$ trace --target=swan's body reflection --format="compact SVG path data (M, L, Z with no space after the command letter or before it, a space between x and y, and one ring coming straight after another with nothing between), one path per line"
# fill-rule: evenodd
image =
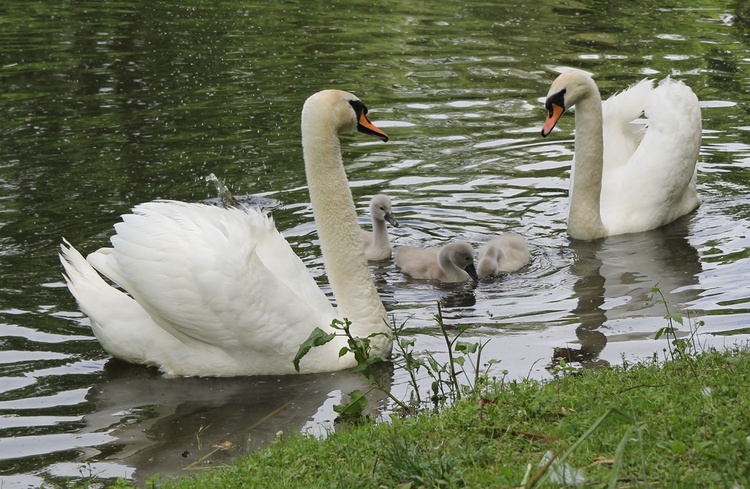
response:
M300 431L314 418L316 422L334 419L332 405L340 402L340 398L355 389L365 390L361 376L348 371L306 375L220 378L165 378L156 370L112 360L105 367L105 380L92 387L87 396L97 410L85 416L86 432L105 431L118 439L118 447L112 454L95 458L118 462L135 469L135 479L140 482L157 473L165 476L191 468L203 468L228 462L246 452L260 448L275 439L279 431L289 434ZM371 393L368 397L368 412L375 412L383 403L383 398ZM325 429L318 426L318 432Z
M592 241L571 240L570 247L575 255L571 271L578 279L572 288L578 298L577 306L572 312L579 324L575 331L581 346L580 350L564 349L563 359L579 361L591 366L603 363L598 357L608 342L615 336L602 331L604 324L634 318L660 318L666 315L665 305L655 300L649 301L654 286L658 286L666 299L671 312L683 311L700 295L699 276L701 269L698 252L688 241L690 216L686 216L668 225L654 230L635 234L618 236ZM663 321L655 328L649 328L647 332L632 333L645 337L653 334L667 323Z

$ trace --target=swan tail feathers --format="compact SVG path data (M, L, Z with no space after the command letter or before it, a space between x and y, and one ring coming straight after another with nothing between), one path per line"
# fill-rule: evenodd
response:
M64 270L63 276L70 291L77 301L81 309L92 321L95 332L99 324L105 325L108 321L100 320L111 308L104 304L112 304L108 302L114 298L118 303L123 300L132 301L127 295L108 284L76 248L64 238L59 257Z
M112 288L109 284L108 285L86 259L82 256L78 250L74 247L65 239L63 239L63 244L59 245L61 249L59 257L64 270L63 276L70 291L78 302L82 309L87 309L89 301L85 299L91 295ZM87 310L83 311L88 315Z

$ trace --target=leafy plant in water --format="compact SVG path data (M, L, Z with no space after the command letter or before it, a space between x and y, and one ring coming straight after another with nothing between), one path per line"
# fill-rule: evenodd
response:
M683 327L684 321L682 316L671 312L668 301L657 284L652 287L647 303L653 302L658 295L659 299L654 302L664 305L666 312L664 317L667 321L667 326L660 328L655 335L655 339L659 339L665 335L672 340L668 343L669 357L673 360L678 356L688 359L692 358L691 354L696 353L699 348L696 339L697 329L704 324L699 320L694 327L688 315L690 333L687 338L681 338L677 336L679 330L675 323Z
M339 356L352 353L358 363L352 371L361 373L371 387L365 392L355 391L349 394L350 403L333 408L345 419L353 419L361 415L366 406L365 396L374 390L383 392L405 413L411 413L414 408L418 409L425 403L420 394L420 386L417 376L420 370L424 370L432 379L430 400L435 409L458 400L465 394L478 392L487 382L487 370L499 360L491 360L485 364L486 369L483 373L480 368L482 351L487 342L474 343L459 341L462 334L470 329L470 325L457 325L458 333L451 337L443 319L441 306L438 302L438 312L434 316L447 346L448 363L442 363L431 353L427 353L425 358L419 358L414 352L415 339L402 337L406 321L398 325L394 321L388 334L396 349L396 357L388 358L371 354L371 338L385 333L375 333L365 338L354 337L350 330L351 323L348 319L332 321L333 332L328 333L316 328L301 346L294 360L295 369L299 370L299 362L312 348L324 345L337 336L345 336L348 344L340 350ZM405 402L395 397L386 386L374 365L380 362L389 362L397 368L402 368L409 376L409 401ZM467 370L467 363L471 367L472 375ZM460 381L461 377L466 378L466 385Z
M443 336L447 348L448 364L441 364L431 353L427 353L427 360L424 364L426 372L433 380L431 387L432 393L431 400L435 409L442 407L447 402L452 403L461 399L462 394L477 393L486 382L487 378L487 370L483 374L480 369L482 351L486 345L486 342L471 343L458 340L471 326L464 324L457 325L458 333L451 338L448 333L448 329L444 322L441 307L438 302L438 311L434 316ZM500 361L498 360L491 360L485 364L487 369ZM472 377L466 370L467 359L473 371ZM466 380L467 384L462 384L459 379L463 376ZM418 389L416 382L412 387ZM475 361L471 356L475 354Z
M375 363L387 361L384 357L371 354L371 339L385 333L374 333L365 338L353 336L350 329L351 321L344 317L344 321L334 319L331 325L334 331L330 333L326 333L317 327L300 347L293 361L295 368L299 373L299 361L314 347L325 345L336 337L342 335L347 338L347 345L341 348L339 352L339 358L350 353L354 355L357 364L352 371L362 374L371 386L365 393L356 390L349 394L350 400L349 404L335 410L349 418L361 414L366 406L366 395L376 389L384 393L401 408L408 412L409 407L393 395L385 385L382 378L375 369Z
M342 421L357 422L363 419L363 413L367 404L367 400L365 396L361 391L357 389L349 393L349 402L344 404L332 406L334 410L338 415Z

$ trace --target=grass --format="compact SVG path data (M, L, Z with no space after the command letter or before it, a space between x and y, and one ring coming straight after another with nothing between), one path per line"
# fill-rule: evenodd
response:
M390 423L352 427L322 440L300 435L285 439L228 467L174 480L150 480L147 487L170 488L260 487L267 488L314 487L370 488L393 487L559 487L561 477L569 479L576 474L585 478L577 484L598 487L750 487L750 352L737 348L725 352L712 351L676 356L670 362L634 364L564 376L549 382L499 380L441 410L393 419ZM558 457L543 469L540 465L545 457Z

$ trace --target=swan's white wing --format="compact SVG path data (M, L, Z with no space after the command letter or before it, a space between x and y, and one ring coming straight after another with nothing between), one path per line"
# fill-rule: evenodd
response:
M602 218L609 231L621 233L654 228L670 222L694 209L699 203L695 187L696 173L696 164L701 142L701 118L698 100L690 88L680 82L667 78L649 93L644 104L644 114L648 121L648 125L641 141L624 166L605 165L602 187ZM616 145L610 145L610 150L617 150ZM611 223L616 223L617 229L611 228Z
M625 165L636 150L642 139L645 129L643 122L633 122L643 116L648 98L653 88L653 81L645 79L626 90L611 97L602 103L604 155L604 172L612 171Z
M204 205L175 202L153 202L138 206L117 225L111 251L92 254L88 259L101 272L127 290L161 327L184 341L196 340L229 350L250 349L256 344L267 350L288 349L290 344L297 346L322 319L333 318L333 308L303 264L275 228L271 219L254 210L222 209Z

